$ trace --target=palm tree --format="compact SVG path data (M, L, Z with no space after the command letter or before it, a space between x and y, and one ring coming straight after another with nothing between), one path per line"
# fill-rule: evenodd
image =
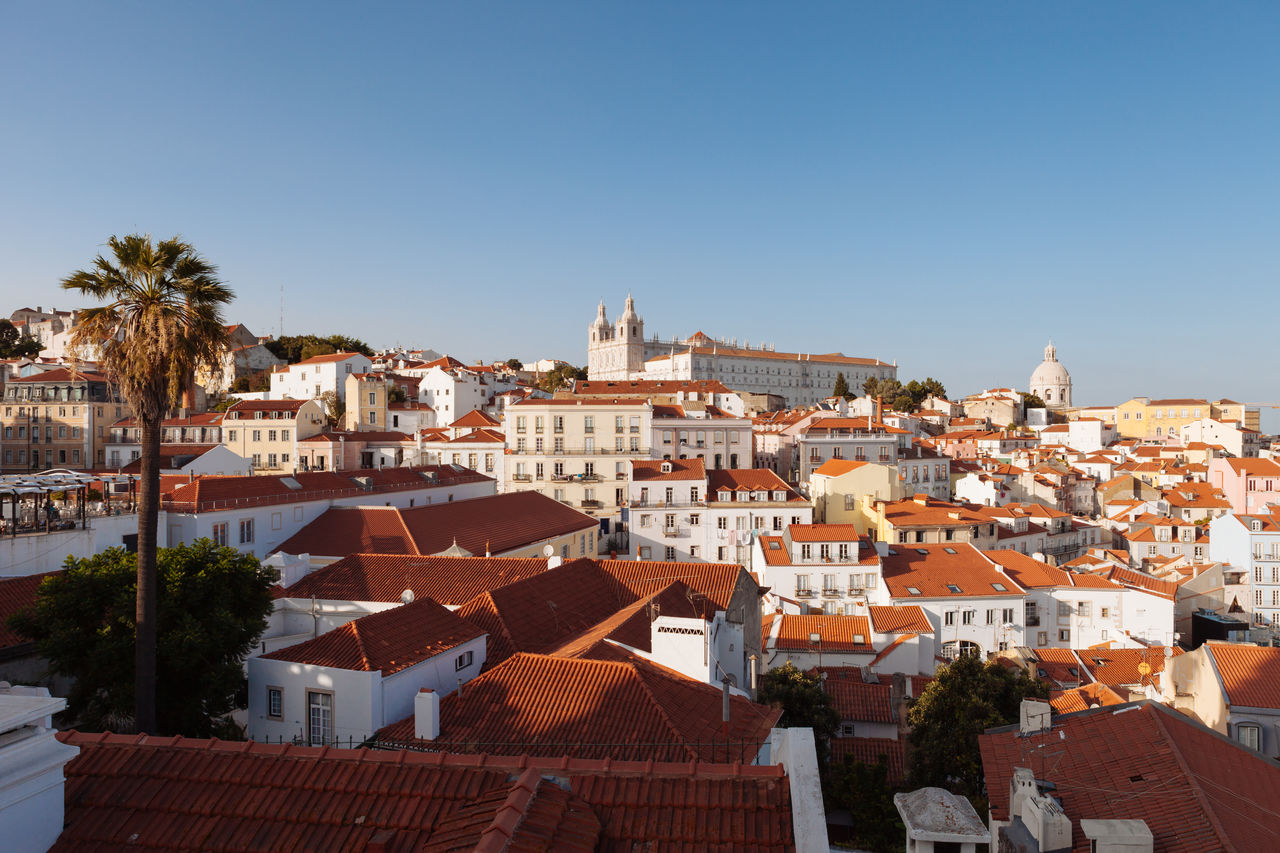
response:
M233 293L215 277L216 269L178 237L153 243L150 235L133 234L107 240L114 260L98 255L91 270L79 270L63 280L62 287L108 303L82 311L72 339L73 352L96 351L100 369L114 382L141 426L141 471L138 518L135 683L135 718L137 732L156 733L156 675L157 539L160 445L164 418L192 388L197 367L216 367L228 340L220 308L231 301Z

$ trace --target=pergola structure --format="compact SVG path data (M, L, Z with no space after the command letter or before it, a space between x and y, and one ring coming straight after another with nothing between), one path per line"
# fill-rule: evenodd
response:
M73 523L79 523L82 528L87 526L88 510L88 491L96 484L101 485L106 514L110 514L112 486L128 483L128 506L135 506L138 476L127 474L95 474L64 469L54 469L36 473L0 475L0 516L7 520L10 534L16 536L19 531L22 504L30 500L34 505L34 525L27 532L43 529L45 533L53 530L55 511L50 496L56 492L75 496L75 514ZM42 504L45 511L42 525L40 515ZM6 502L10 509L6 513Z

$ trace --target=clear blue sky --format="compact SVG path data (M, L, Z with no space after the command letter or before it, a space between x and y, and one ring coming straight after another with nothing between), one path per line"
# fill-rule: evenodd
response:
M72 307L55 282L88 261L111 233L182 234L218 266L238 296L230 316L262 334L278 331L280 285L286 288L285 332L347 332L379 345L415 343L468 359L555 356L583 363L587 325L601 296L614 317L630 289L651 333L725 335L794 349L896 358L904 379L933 374L957 394L1003 384L1023 387L1051 335L1084 403L1119 401L1136 394L1280 399L1273 347L1280 264L1280 7L1278 3L467 3L414 4L9 2L0 7L0 197L0 315L24 303Z

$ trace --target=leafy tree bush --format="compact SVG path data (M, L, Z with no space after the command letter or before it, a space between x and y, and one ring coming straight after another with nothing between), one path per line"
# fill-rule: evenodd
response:
M277 357L289 363L295 363L317 355L332 353L337 351L358 352L370 357L374 354L372 349L363 341L357 338L339 334L324 336L306 334L294 336L283 335L273 340L267 342L263 345Z
M157 733L193 737L226 736L235 731L227 717L244 682L243 660L264 631L272 606L270 590L274 578L255 558L203 538L190 545L158 549ZM118 547L84 559L67 558L64 571L52 575L39 586L35 606L11 617L9 624L16 632L34 642L55 672L75 679L68 708L83 730L132 730L135 718L134 672L136 556Z
M817 673L803 672L789 662L783 666L767 671L760 679L757 694L758 701L763 704L781 708L783 713L778 723L780 727L808 727L813 728L820 767L825 767L829 754L829 743L839 727L839 716L830 704L830 700Z
M908 787L938 786L968 797L980 814L985 814L984 779L977 737L986 729L1017 722L1023 698L1048 698L1048 687L1020 669L1012 670L995 661L984 662L975 656L964 655L939 669L935 678L911 704L908 715L911 726L908 780Z
M851 817L852 839L859 847L876 853L895 853L903 848L904 829L893 801L894 789L889 786L887 779L888 770L885 756L874 764L855 762L847 756L843 762L832 762L827 771L824 787L824 797L828 811L847 810Z
M848 383L842 371L838 372L833 389L832 396L847 399L852 397Z
M43 344L33 338L22 335L17 328L7 319L0 319L0 358L7 359L11 358L34 357L44 348Z

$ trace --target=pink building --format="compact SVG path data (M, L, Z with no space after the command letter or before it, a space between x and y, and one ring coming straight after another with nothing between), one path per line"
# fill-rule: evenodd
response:
M1212 486L1221 490L1230 502L1233 513L1266 513L1266 506L1273 503L1280 504L1280 464L1270 459L1256 458L1212 458L1209 463L1209 481Z

